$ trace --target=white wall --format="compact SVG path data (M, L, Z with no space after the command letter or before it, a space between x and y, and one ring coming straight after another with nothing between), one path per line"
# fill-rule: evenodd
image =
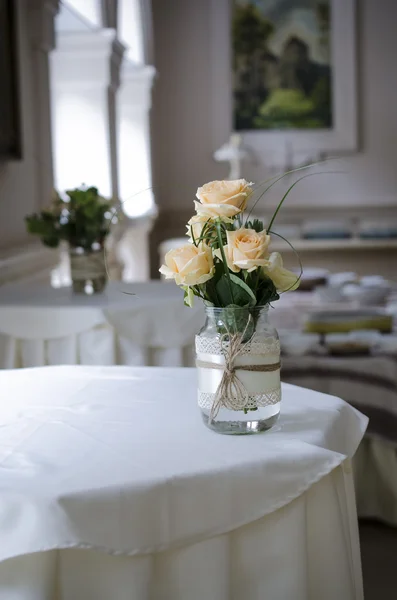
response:
M227 167L213 162L212 126L211 104L214 92L211 86L211 52L210 0L174 0L168 2L153 0L155 59L159 75L154 94L153 122L154 168L155 194L161 209L193 211L192 202L197 186L208 180L222 178L227 175ZM397 115L397 82L395 61L397 56L397 38L395 27L397 20L397 2L393 0L358 0L358 68L359 72L358 99L361 152L354 156L336 161L328 168L346 171L344 175L328 175L309 179L296 188L289 201L296 207L365 206L397 206ZM265 166L246 166L245 177L254 181L262 181L267 175ZM274 202L284 190L281 186L268 202Z
M39 90L37 86L40 82L36 66L32 63L37 57L32 48L32 37L30 29L32 25L31 13L28 14L28 3L23 0L17 0L19 19L19 53L20 71L19 75L22 128L22 151L23 157L21 161L0 162L0 249L23 244L28 238L25 228L24 219L25 215L38 209L40 205L46 204L49 199L41 197L41 176L43 163L48 166L49 177L52 177L51 170L51 156L43 152L44 145L43 141L48 129L48 124L42 122L38 104L39 100L48 94L48 89Z
M49 203L53 185L50 137L49 93L47 53L52 43L52 16L56 6L56 0L49 1L37 0L30 2L23 0L15 0L18 12L19 47L18 51L19 69L20 105L22 128L22 160L0 162L0 284L17 280L30 280L47 278L51 268L57 260L57 252L43 247L40 241L27 234L24 221L24 217Z

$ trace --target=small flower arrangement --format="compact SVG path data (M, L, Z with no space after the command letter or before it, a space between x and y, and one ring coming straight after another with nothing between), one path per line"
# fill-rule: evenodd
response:
M267 227L262 221L243 219L243 214L254 193L253 184L243 179L231 181L214 181L206 184L198 189L195 203L196 213L187 224L189 242L181 247L168 252L165 257L165 264L159 270L168 279L173 279L184 291L184 302L189 306L193 305L194 296L201 298L207 306L220 307L247 307L264 306L278 299L279 293L296 289L299 285L300 276L284 268L281 253L269 251L272 235L271 227L278 212L288 193L282 199Z
M62 198L55 192L50 206L37 213L30 215L25 218L28 232L41 238L44 245L54 248L58 247L61 240L67 241L71 247L80 247L88 251L96 244L102 247L110 228L110 224L115 221L116 212L112 202L103 198L96 187L83 187L66 191Z

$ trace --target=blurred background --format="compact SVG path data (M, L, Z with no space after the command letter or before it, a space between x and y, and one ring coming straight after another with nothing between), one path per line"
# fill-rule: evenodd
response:
M392 0L109 0L0 0L0 368L13 368L51 364L150 364L189 366L193 364L192 343L204 317L202 307L181 309L181 291L161 280L158 270L166 252L186 242L185 227L194 210L196 188L211 180L244 178L257 184L291 170L255 205L254 216L268 220L283 195L303 173L317 173L294 186L277 220L273 250L282 250L287 267L299 270L298 253L304 269L300 290L282 297L270 314L283 342L283 380L343 397L370 417L369 431L355 463L358 508L361 518L366 598L395 598L393 564L397 549L397 336L395 332L397 312L397 79L395 75L397 3ZM49 211L53 197L82 186L95 187L102 198L111 199L117 213L106 241L105 260L110 282L104 292L97 295L94 281L74 295L68 243L44 243L27 231L26 215ZM298 170L315 162L309 171Z
M396 9L393 0L346 2L344 8L333 2L264 0L245 2L174 0L138 0L2 1L1 25L3 91L1 101L0 223L1 281L11 280L13 268L37 278L56 259L28 235L23 217L48 205L54 188L60 191L83 185L95 185L104 197L116 197L122 203L124 242L115 260L129 281L158 277L160 243L183 235L197 187L210 180L228 178L233 163L238 162L237 175L258 183L279 173L330 157L334 158L316 170L334 173L306 179L296 186L278 220L280 230L296 246L306 267L354 271L361 275L392 276L397 254L396 170L395 157L396 121L394 111L397 89L393 75L396 46L393 23ZM293 174L276 185L254 209L265 218L293 181ZM142 252L135 258L133 238L139 239Z

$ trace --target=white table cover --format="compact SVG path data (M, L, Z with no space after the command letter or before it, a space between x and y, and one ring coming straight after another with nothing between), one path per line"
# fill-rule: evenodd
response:
M205 428L196 409L196 375L194 369L49 367L0 372L0 471L0 600L125 600L130 599L205 600L337 600L363 599L355 505L349 458L353 456L366 428L367 419L340 399L288 385L284 386L281 419L271 431L255 436L222 436Z
M193 309L183 306L183 294L177 286L158 281L145 283L129 284L111 281L104 293L88 296L74 294L70 288L55 288L17 284L0 288L0 368L28 367L66 364L147 366L190 366L194 365L193 352L194 335L204 323L204 306L198 302Z

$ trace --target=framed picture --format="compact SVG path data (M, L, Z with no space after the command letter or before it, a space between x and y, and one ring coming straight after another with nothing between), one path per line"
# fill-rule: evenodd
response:
M13 0L0 0L0 79L1 83L0 106L0 160L18 159L21 158L21 138L18 81L17 26L16 2Z
M266 161L271 156L272 162L285 163L285 153L301 156L343 153L357 151L355 0L212 0L212 26L213 104L215 145L219 148L234 132L242 135L244 145L249 146Z

